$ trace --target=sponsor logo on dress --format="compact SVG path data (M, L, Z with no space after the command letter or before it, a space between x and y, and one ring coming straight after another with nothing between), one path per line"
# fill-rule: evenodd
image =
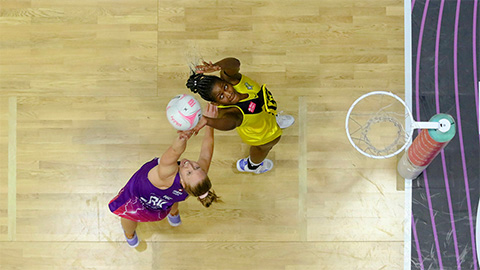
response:
M179 190L173 190L173 192L172 193L177 196L179 196L183 195L183 192L180 192L184 190L181 189Z
M248 107L248 111L253 113L255 110L256 105L255 103L251 101Z
M168 204L168 202L154 195L150 195L150 198L148 199L141 197L140 198L143 204L147 207L153 209L162 209L164 204Z
M244 84L247 89L252 90L253 88L254 87L247 82L244 83Z

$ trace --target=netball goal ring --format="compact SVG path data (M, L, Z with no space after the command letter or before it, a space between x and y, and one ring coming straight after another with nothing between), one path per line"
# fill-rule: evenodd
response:
M367 157L379 159L389 158L396 155L405 149L411 141L414 129L431 129L445 132L450 129L453 119L440 119L440 121L428 122L417 122L413 120L412 114L403 100L391 92L379 91L375 91L366 94L360 97L352 104L347 113L345 127L348 139L355 149Z

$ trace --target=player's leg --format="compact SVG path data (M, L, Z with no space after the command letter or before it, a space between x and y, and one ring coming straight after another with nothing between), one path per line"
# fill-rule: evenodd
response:
M124 231L127 242L129 246L134 247L138 246L139 242L138 238L135 231L137 226L138 222L123 218L121 218L121 224Z
M121 219L121 224L126 236L130 239L133 238L138 222L133 221L128 219L122 218Z
M275 145L280 141L280 136L274 140L266 144L258 146L250 146L250 157L237 161L237 169L242 172L253 172L258 174L266 172L273 168L273 162L266 158L268 154L273 147Z
M270 142L263 145L257 146L251 146L250 149L250 161L256 164L260 164L267 156L270 151L279 141L281 137L281 136Z

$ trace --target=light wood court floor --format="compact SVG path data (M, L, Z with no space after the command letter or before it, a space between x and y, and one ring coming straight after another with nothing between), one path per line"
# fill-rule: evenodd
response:
M374 160L363 157L348 144L344 129L344 118L349 107L358 96L374 90L388 90L403 96L404 87L403 40L403 0L284 0L278 1L104 0L1 0L0 14L0 269L280 269L403 269L403 225L404 193L396 188L395 160ZM231 55L242 60L242 72L270 87L282 111L296 116L296 123L285 131L281 141L270 155L276 166L272 172L256 176L237 173L233 166L237 159L245 157L248 149L234 132L216 132L216 149L210 176L215 190L225 202L205 209L193 198L179 205L184 224L174 229L165 221L140 225L137 231L142 242L137 249L130 249L125 243L118 218L109 212L107 203L143 163L162 153L175 137L175 131L166 121L164 109L168 100L176 94L189 92L184 85L189 72L187 64L193 55L214 61ZM191 139L185 158L197 158L201 138Z

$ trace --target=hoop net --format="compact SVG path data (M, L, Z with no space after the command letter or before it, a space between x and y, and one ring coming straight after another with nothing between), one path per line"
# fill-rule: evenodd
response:
M407 119L412 119L411 114L403 101L398 97L388 92L377 91L366 94L361 97L354 102L347 114L346 121L346 131L350 142L358 151L366 156L373 158L389 158L399 153L406 147L410 140L413 130L407 132L405 125Z

